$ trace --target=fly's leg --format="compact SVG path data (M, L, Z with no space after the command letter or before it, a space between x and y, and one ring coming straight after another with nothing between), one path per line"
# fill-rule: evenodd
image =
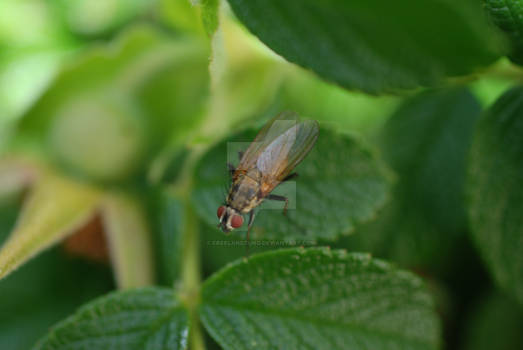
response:
M269 194L266 198L271 200L284 201L285 203L283 211L284 216L287 216L287 211L289 200L287 197L279 195L271 194ZM295 178L299 176L298 173L292 173L288 175L280 182L283 182L288 181Z
M255 215L254 210L251 210L249 214L248 227L247 226L246 242L247 240L246 249L246 257L248 256L249 252L250 234L250 232L254 218Z
M283 182L291 180L299 176L299 174L297 173L292 173L288 175L280 182Z
M283 213L286 217L287 213L287 209L289 201L289 200L287 197L279 195L273 194L269 194L266 198L270 200L284 201L285 203L283 210Z

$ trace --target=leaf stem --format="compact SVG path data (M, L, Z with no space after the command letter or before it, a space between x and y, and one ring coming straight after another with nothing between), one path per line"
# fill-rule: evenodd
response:
M181 199L184 205L183 245L182 256L181 285L177 287L179 296L189 311L190 322L189 343L189 348L193 350L201 350L205 349L205 345L197 310L200 303L201 268L200 259L200 233L198 225L198 219L193 209L190 197L193 183L192 175L193 175L196 162L200 157L205 148L195 148L189 156L184 165L184 171L181 175L179 181L175 184L174 189L175 194Z
M199 246L200 242L198 221L190 202L189 198L184 198L185 210L185 225L183 233L183 250L181 278L182 278L182 293L189 311L190 323L190 348L196 350L205 349L201 328L198 317L197 310L199 303L199 295L201 280L201 275L200 252Z

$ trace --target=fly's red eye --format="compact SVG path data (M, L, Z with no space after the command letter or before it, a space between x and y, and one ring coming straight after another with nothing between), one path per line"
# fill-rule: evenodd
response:
M234 228L238 228L242 226L243 222L243 217L239 215L233 215L232 219L231 220L231 226Z
M217 214L218 218L221 218L223 215L225 211L225 206L220 206L217 211Z

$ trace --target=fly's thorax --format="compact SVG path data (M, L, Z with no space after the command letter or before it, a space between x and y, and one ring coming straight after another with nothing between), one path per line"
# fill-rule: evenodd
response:
M254 178L246 174L235 179L230 189L227 199L227 203L230 207L234 208L242 213L247 213L260 204L263 199L260 195L260 189L261 185L260 180Z

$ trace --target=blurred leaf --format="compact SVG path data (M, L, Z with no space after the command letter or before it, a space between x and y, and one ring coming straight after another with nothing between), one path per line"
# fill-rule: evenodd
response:
M288 249L257 255L247 260L241 260L226 267L204 283L202 294L201 318L207 330L225 349L288 349L293 348L340 349L438 349L440 335L439 322L433 308L433 303L421 280L407 272L395 269L384 262L372 259L367 255L353 254L325 249Z
M519 302L523 304L523 215L523 189L521 185L523 181L523 87L517 87L504 94L482 117L476 130L472 147L468 172L468 194L469 214L473 238L490 271L499 285L514 295Z
M153 284L155 279L154 271L153 243L151 233L144 208L140 204L139 199L126 194L114 193L107 194L101 204L102 216L107 239L110 247L111 259L117 283L119 288L129 288L146 286Z
M104 266L99 266L68 258L56 249L45 252L21 267L17 272L0 281L0 349L19 350L26 350L36 342L37 338L43 335L51 325L72 312L76 307L90 299L108 291L112 288L112 277L108 268ZM13 228L21 206L21 196L16 196L0 200L0 245Z
M174 131L186 134L196 123L201 115L208 88L208 53L205 43L194 38L170 37L151 27L139 26L126 31L110 45L100 46L87 52L62 71L51 86L19 123L17 139L24 138L31 141L40 152L50 151L59 162L74 172L100 181L116 181L144 171L144 164L169 142Z
M207 122L201 124L201 129L198 136L200 142L207 143L214 142L230 133L231 129L247 119L262 115L268 110L281 84L283 70L281 66L270 60L254 58L236 64L231 63L225 68L224 75L212 92Z
M440 84L445 77L467 74L492 62L501 55L499 40L486 20L481 8L476 0L453 1L449 0L404 0L392 2L378 0L354 1L330 0L322 2L290 0L286 1L228 0L232 8L241 21L267 45L290 61L313 70L325 79L335 82L346 88L357 89L372 93L380 93Z
M200 4L201 8L201 15L204 28L208 37L212 37L216 31L218 27L219 23L219 0L195 0Z
M105 35L117 29L137 17L146 15L148 10L152 7L156 0L79 0L73 1L59 0L55 2L56 9L59 9L70 30L74 33L86 36L98 36Z
M0 5L0 129L3 121L18 119L46 89L58 71L61 63L82 44L74 39L53 9L54 1L36 0L1 0ZM2 131L0 130L0 144L4 142Z
M51 246L73 232L87 221L93 215L101 195L94 189L48 172L43 174L32 190L24 205L16 226L8 239L3 245L0 251L0 278L3 278L19 266L43 250Z
M0 119L0 156L4 154L12 134L13 128L13 124L11 121L5 120Z
M138 84L152 72L159 68L158 64L165 66L172 57L172 48L169 41L152 27L139 26L128 30L120 36L110 45L100 45L89 50L62 70L48 91L42 96L38 102L21 121L20 129L35 136L42 135L48 127L49 121L53 119L55 112L68 98L96 91L102 87L112 84L117 84L119 79L132 79L128 75L132 72L134 80L127 80L128 83ZM137 86L125 86L126 90L135 88ZM140 65L142 69L136 70Z
M155 191L152 195L150 201L150 213L154 226L154 231L156 234L156 258L159 281L162 285L173 286L179 277L181 272L183 247L183 242L182 237L184 227L185 213L182 200L167 190L163 188Z
M144 116L137 110L137 106L131 101L117 95L107 94L106 96L88 95L69 100L56 114L48 136L48 141L50 148L58 162L79 175L87 175L90 179L102 181L114 181L126 178L136 172L144 156L147 146L146 126L144 120Z
M296 169L299 176L295 182L291 181L282 184L273 192L289 197L289 209L286 216L282 215L283 202L265 201L260 207L253 228L253 238L278 239L314 240L318 238L333 240L341 234L350 232L356 223L370 219L374 214L386 201L389 185L387 172L369 149L365 148L354 138L322 128L317 142L312 151ZM204 221L215 227L218 221L216 217L216 210L226 197L227 176L226 165L228 161L237 164L237 152L246 149L256 134L252 131L235 136L229 142L223 141L210 150L201 160L196 171L196 182L193 197L194 206Z
M338 86L319 79L314 74L299 68L291 71L284 81L277 102L278 110L292 110L302 115L312 116L320 122L331 123L340 129L358 133L367 136L373 136L386 119L397 107L401 100L399 96L373 96L359 92L349 91Z
M53 79L59 70L60 65L67 55L71 48L58 48L34 49L13 49L5 50L5 56L3 60L0 55L0 121L3 119L14 120L21 116L39 97L51 83Z
M161 22L182 32L191 33L195 33L199 35L205 35L202 22L199 17L197 9L190 0L157 0L157 15Z
M166 185L172 184L181 179L184 169L183 165L187 161L190 150L188 146L180 147L177 145L172 149L168 148L159 156L151 167L149 174L149 179L151 183L158 183Z
M48 48L71 44L74 41L61 20L53 10L53 6L56 1L36 0L27 0L23 1L15 0L2 0L0 3L0 48L5 45L9 50L0 50L0 57L9 51L21 49L36 48Z
M211 144L230 134L232 129L252 118L272 114L271 107L289 68L288 64L279 59L228 16L221 16L220 21L220 26L211 43L213 51L209 68L211 76L211 95L204 121L200 124L201 128L194 138L195 143Z
M463 349L468 350L488 350L492 349L501 350L514 350L523 348L523 334L521 331L523 328L523 310L509 299L502 295L498 294L491 294L481 300L481 302L468 320L464 346Z
M28 185L35 180L39 173L38 166L34 163L27 159L24 159L20 157L8 156L4 156L0 158L0 204L6 198L10 198L14 195L21 192Z
M209 54L202 43L197 40L190 41L189 37L186 41L177 42L176 46L179 51L168 65L149 75L133 96L139 101L142 109L147 115L148 131L158 139L149 140L152 150L164 147L164 140L173 138L182 140L198 126L205 112L209 98L209 87L210 79L208 70L209 60Z
M38 344L35 348L44 350L57 349L124 349L128 350L137 349L185 349L187 344L188 324L188 317L187 313L176 298L172 290L155 287L112 293L96 300L84 306L73 315L56 325Z
M398 176L393 199L378 216L376 220L360 227L355 235L348 238L346 246L352 250L366 250L408 266L419 265L440 269L448 265L452 249L457 246L456 241L463 233L466 228L466 218L463 200L466 161L474 127L480 112L480 106L473 96L465 89L454 89L424 93L409 100L386 122L381 135L381 147L385 159Z
M20 210L21 204L21 196L13 195L8 196L0 197L0 245L6 239L14 226Z
M514 65L507 59L503 58L496 63L490 70L490 74L486 74L479 77L468 85L471 90L481 104L483 108L487 108L490 106L507 90L517 84L517 79L513 79L511 78L519 75L520 69L518 66Z
M505 32L510 40L512 48L511 53L509 56L512 61L519 64L523 64L523 9L520 0L483 0L484 7L496 25Z

